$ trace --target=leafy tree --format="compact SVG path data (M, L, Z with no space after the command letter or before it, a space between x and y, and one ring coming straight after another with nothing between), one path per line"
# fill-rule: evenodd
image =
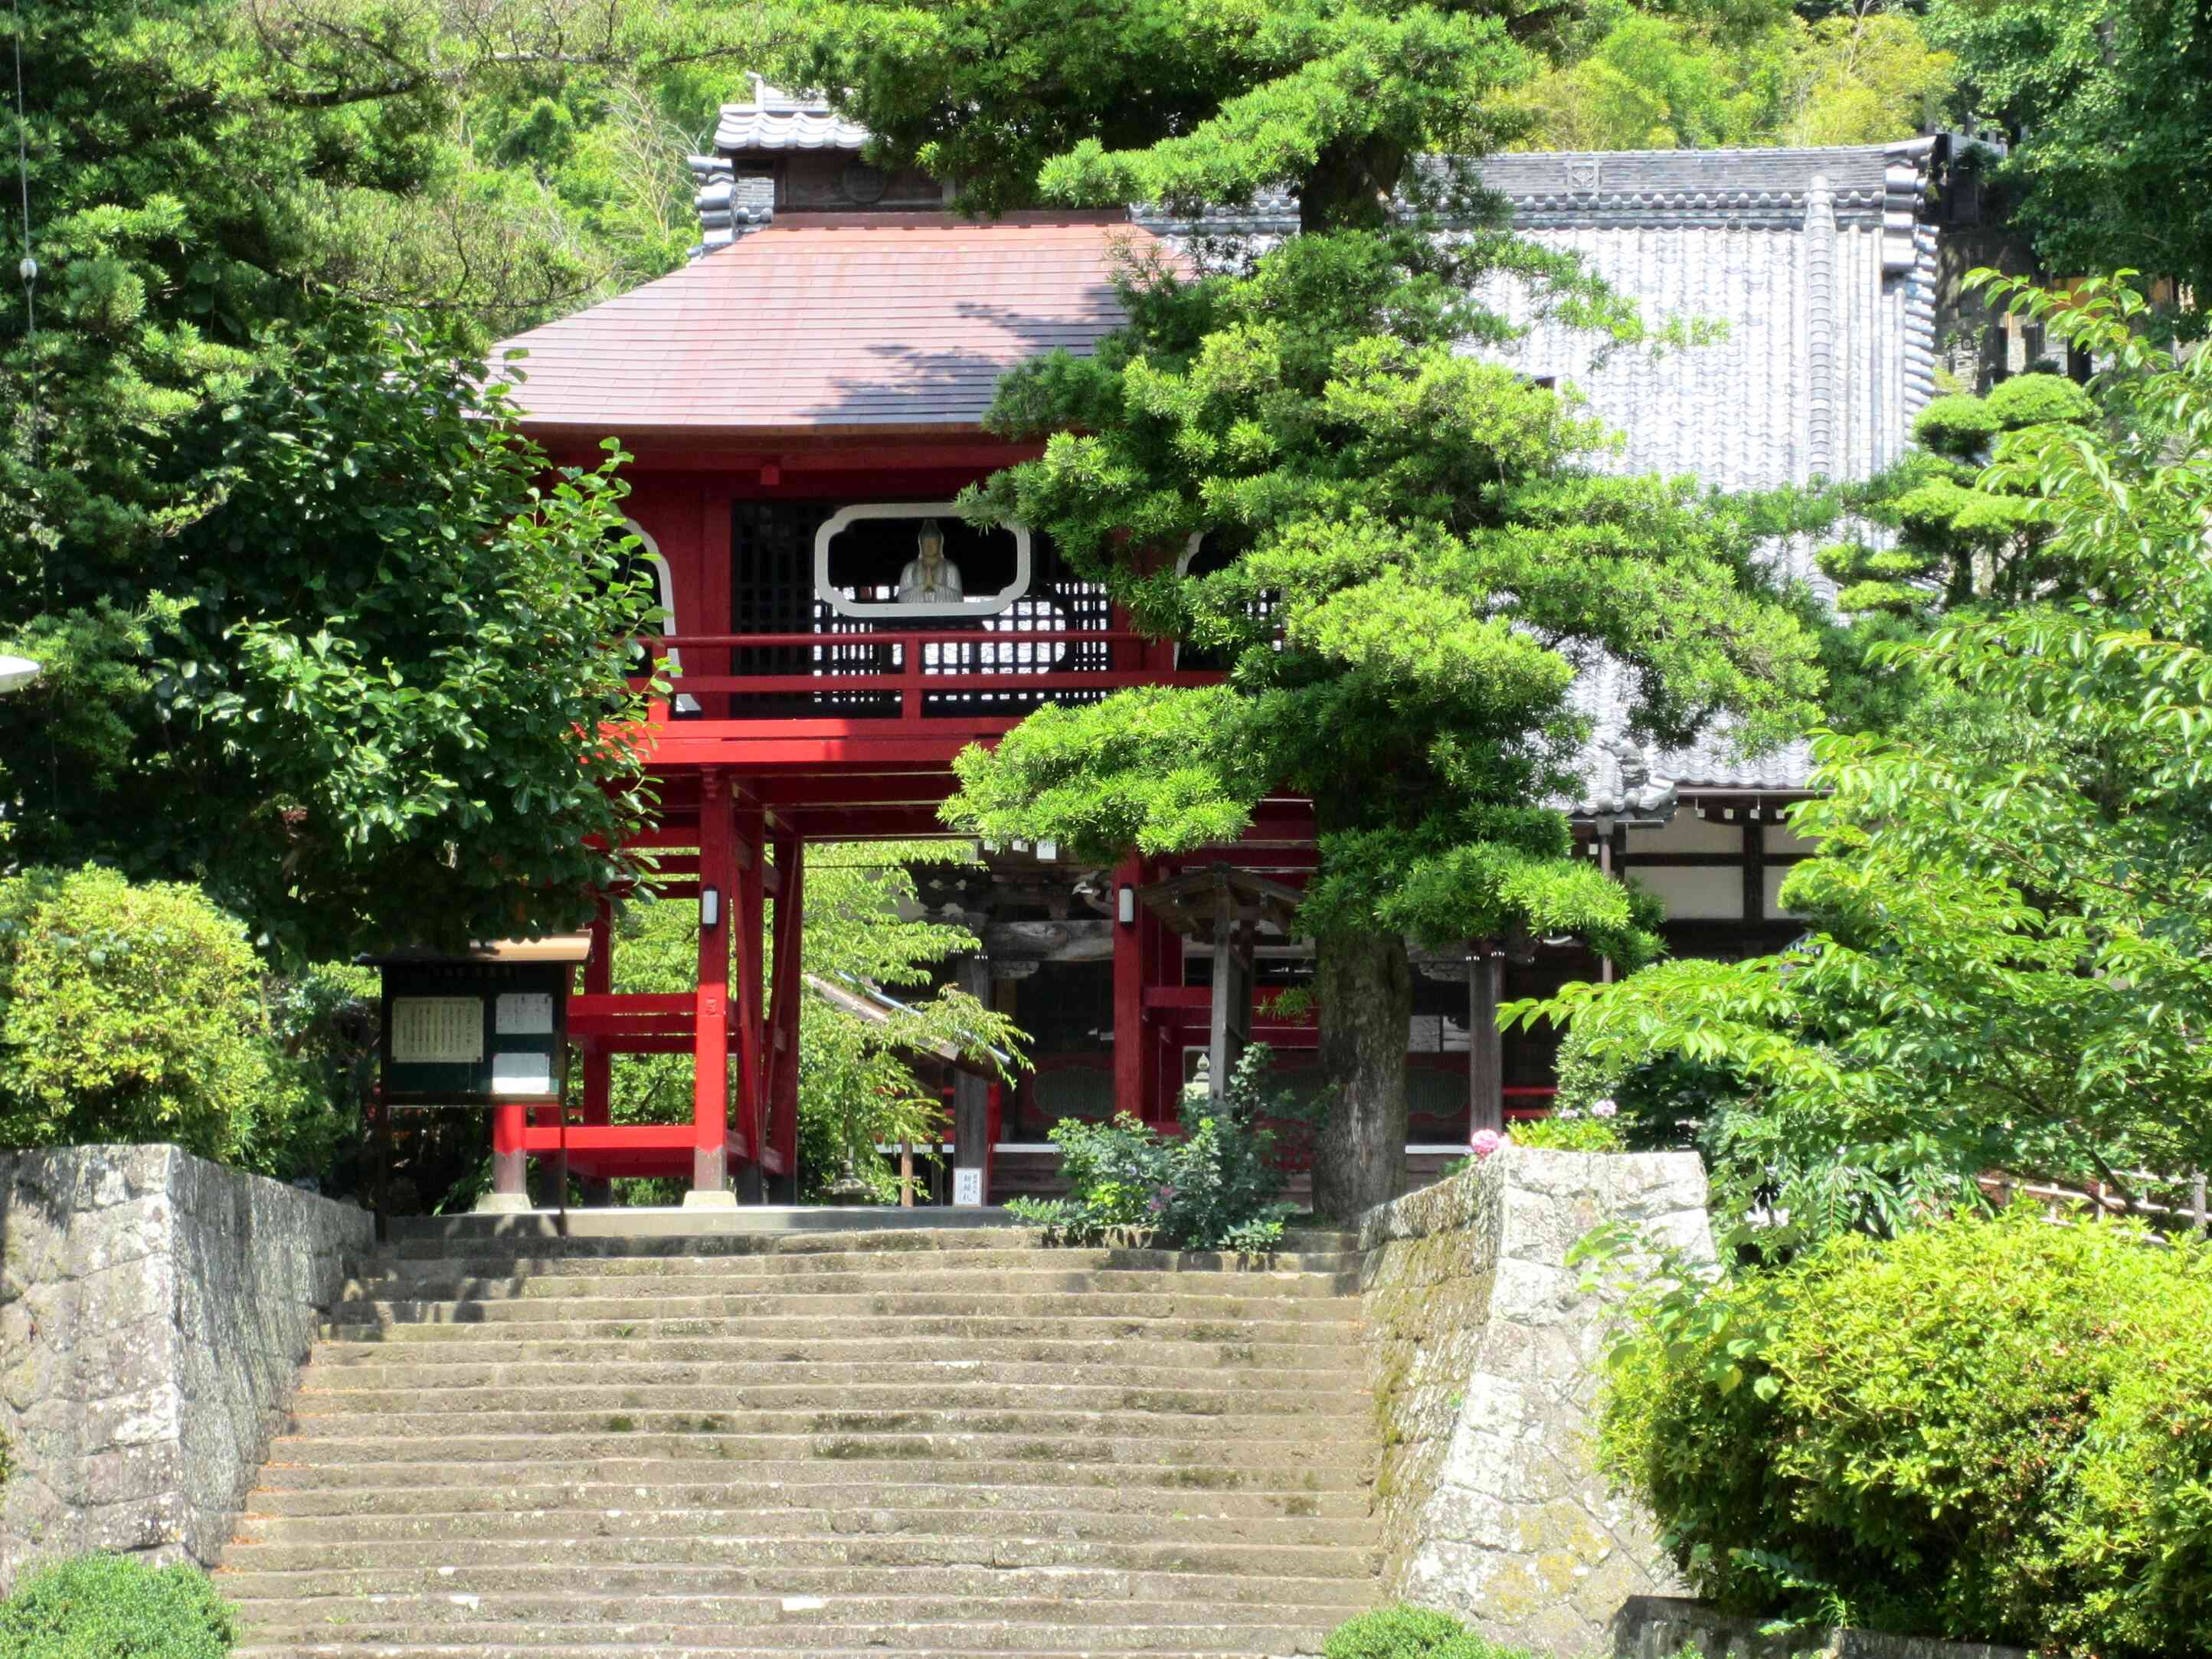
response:
M1054 356L1010 377L991 418L1002 434L1045 441L1045 453L969 496L971 513L1043 528L1148 628L1230 663L1225 684L1132 690L1089 708L1045 708L992 750L963 754L950 818L989 839L1050 838L1096 860L1234 842L1264 794L1287 788L1315 799L1322 858L1300 918L1316 939L1322 1061L1337 1094L1316 1150L1316 1207L1346 1217L1402 1187L1409 934L1429 942L1571 929L1629 960L1654 948L1632 896L1571 856L1566 819L1542 803L1572 788L1571 756L1586 727L1566 701L1577 663L1605 648L1628 664L1642 730L1673 741L1732 709L1753 741L1786 731L1817 687L1797 616L1761 589L1746 539L1680 486L1599 477L1576 464L1602 436L1553 393L1455 350L1461 341L1501 339L1506 325L1464 297L1482 273L1506 270L1547 282L1553 298L1632 336L1633 320L1565 265L1487 231L1455 240L1388 222L1413 156L1486 142L1500 119L1496 94L1527 66L1517 37L1546 27L1544 15L1512 9L1282 4L1224 16L1140 4L1101 13L1030 0L1011 6L836 10L811 79L838 88L889 154L961 179L969 202L988 211L1027 200L1235 202L1271 187L1295 190L1306 233L1237 268L1206 276L1163 266L1132 273L1129 329L1087 361ZM1197 536L1211 540L1198 574L1178 574L1176 556Z
M1550 27L1553 12L1522 0L1477 5L1279 0L1234 10L1195 11L1172 0L1129 0L1106 9L1048 0L917 9L847 1L815 11L791 65L799 83L823 87L875 134L880 154L959 182L965 207L989 214L1045 200L1113 205L1143 199L1192 206L1243 201L1267 186L1295 186L1306 228L1382 224L1411 158L1433 149L1491 149L1504 111L1493 94L1530 67L1520 41Z
M477 340L532 325L672 270L698 239L687 155L705 148L718 102L745 87L741 72L776 32L768 14L688 0L230 0L235 55L259 77L266 100L282 112L316 118L397 104L422 111L410 179L302 185L327 246L321 277L364 301L455 323Z
M105 549L69 537L16 597L14 639L57 672L0 706L0 752L21 803L16 849L34 862L96 856L139 877L197 876L276 944L311 954L401 938L453 942L575 921L626 861L604 853L648 808L634 754L596 729L642 712L623 678L638 667L616 644L636 633L652 596L622 577L612 465L541 487L543 457L497 422L498 405L453 362L403 335L333 319L164 446L150 488L179 476L218 500L155 540Z
M1930 46L1911 13L1868 6L1811 20L1777 3L1716 15L1615 4L1594 7L1588 20L1570 35L1558 62L1515 96L1531 120L1516 149L1597 149L1866 143L1906 137L1920 131L1952 90L1954 59Z
M2200 297L2212 283L2212 22L2192 0L1930 0L1924 20L1931 40L1958 58L1964 106L2008 130L2014 143L1997 176L2018 192L2011 221L2030 233L2045 268L2063 277L2130 266L2176 280Z
M2006 606L2045 596L2068 573L2041 556L2047 537L2039 525L2037 503L2027 493L2000 490L1979 481L1993 446L2007 434L2049 422L2084 422L2094 412L2087 395L2070 380L2054 374L2030 374L2005 380L1984 396L1959 393L1936 398L1917 416L1912 434L1918 447L1904 464L1867 490L1872 517L1898 531L1895 545L1878 549L1857 540L1820 550L1820 567L1839 582L1838 609L1920 621L1976 605Z
M1898 736L1826 736L1817 749L1827 798L1797 808L1797 829L1822 840L1821 855L1791 873L1784 902L1814 919L1808 938L1779 956L1742 963L1671 963L1511 1012L1573 1019L1589 1056L1629 1066L1659 1059L1720 1069L1735 1086L1714 1103L1700 1133L1729 1208L1768 1218L1760 1237L1783 1248L1843 1229L1891 1232L1978 1197L1976 1177L1992 1169L2074 1178L2141 1196L2140 1168L2177 1175L2212 1161L2212 1121L2194 1108L2212 1089L2212 905L2203 874L2212 851L2212 565L2203 530L2212 505L2212 362L2144 343L2145 304L2121 283L2097 281L2069 295L1998 286L2014 305L2115 367L2102 390L2110 422L2050 422L2002 434L1978 485L2008 520L2021 507L2069 598L1960 614L1926 638L1881 647L1948 696L1956 714Z
M99 857L138 877L203 879L274 946L324 952L396 935L505 933L568 923L610 861L594 855L647 807L627 757L582 736L633 713L615 642L634 632L646 599L616 580L612 465L541 488L543 457L498 429L496 404L446 359L499 327L574 304L617 271L592 245L650 246L655 270L676 259L678 149L626 76L697 93L750 22L717 24L706 9L303 0L28 0L0 22L22 60L26 117L0 111L0 147L25 149L36 278L27 305L0 310L0 372L11 411L0 453L0 636L48 666L40 688L0 709L0 742L21 857L64 864Z

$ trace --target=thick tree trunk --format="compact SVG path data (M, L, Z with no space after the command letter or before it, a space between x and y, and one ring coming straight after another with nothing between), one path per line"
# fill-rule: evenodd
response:
M1300 185L1301 230L1310 233L1350 228L1377 228L1389 222L1394 215L1395 193L1407 159L1404 148L1375 137L1359 143L1326 148Z
M1407 1058L1413 995L1412 969L1402 938L1380 933L1324 937L1316 941L1315 993L1320 1009L1320 1055L1331 1108L1316 1141L1314 1208L1323 1218L1348 1224L1371 1206L1400 1196L1407 1184Z

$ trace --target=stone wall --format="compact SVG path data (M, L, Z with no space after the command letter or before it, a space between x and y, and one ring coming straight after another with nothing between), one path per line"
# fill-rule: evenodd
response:
M1618 1623L1613 1651L1616 1659L1677 1659L1686 1648L1706 1659L2030 1659L2025 1650L1976 1643L1963 1643L1845 1630L1771 1637L1762 1633L1763 1620L1721 1614L1691 1601L1660 1596L1636 1596L1627 1603Z
M1588 1443L1609 1308L1605 1295L1581 1291L1582 1270L1565 1265L1570 1247L1602 1221L1625 1221L1696 1259L1711 1259L1704 1169L1693 1153L1600 1155L1508 1147L1473 1170L1370 1212L1362 1223L1363 1288L1382 1452L1376 1495L1384 1525L1385 1590L1394 1597L1460 1615L1492 1638L1575 1659L1610 1645L1614 1619L1631 1595L1676 1588L1646 1516L1611 1493L1593 1468Z
M0 1592L30 1563L96 1548L215 1564L292 1393L297 1370L348 1270L374 1243L368 1213L161 1146L96 1146L0 1154L0 1431L14 1468L0 1496Z

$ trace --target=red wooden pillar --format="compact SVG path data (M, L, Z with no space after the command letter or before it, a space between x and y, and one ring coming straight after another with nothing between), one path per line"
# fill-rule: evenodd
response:
M804 902L804 842L796 835L779 837L775 849L778 884L775 899L768 1040L763 1058L768 1145L781 1165L777 1172L795 1194L798 1175L798 1096Z
M1133 854L1123 859L1115 870L1113 886L1114 1094L1115 1110L1144 1115L1147 1091L1146 1077L1151 1052L1143 1006L1148 953L1144 949L1147 917L1134 898L1135 890L1145 884L1143 859Z
M582 1059L582 1121L588 1126L605 1126L611 1121L611 1057L595 1038L586 1041ZM591 929L592 946L583 970L583 989L586 995L605 995L611 992L612 917L611 902L602 896ZM586 1182L587 1201L603 1205L608 1201L611 1191L606 1177L601 1176Z
M501 1201L487 1207L503 1212L527 1209L525 1137L528 1110L520 1103L500 1103L492 1107L493 1193Z
M736 808L736 897L730 1002L735 1030L738 1086L738 1127L744 1140L745 1163L740 1170L741 1196L747 1201L759 1202L763 1194L763 964L765 852L763 815L760 806L749 805Z
M737 881L732 813L727 780L721 772L708 768L702 775L699 830L702 904L694 1047L694 1188L685 1201L688 1206L718 1206L736 1201L726 1188L727 1103L729 1085L731 936ZM714 893L712 924L708 921L710 891Z

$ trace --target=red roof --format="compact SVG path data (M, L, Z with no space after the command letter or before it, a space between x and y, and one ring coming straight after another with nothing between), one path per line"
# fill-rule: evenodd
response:
M492 356L518 347L530 355L505 366L521 378L514 402L531 430L620 436L975 431L1002 374L1018 363L1059 347L1085 354L1125 319L1113 283L1127 258L1159 247L1158 240L1119 215L1017 216L990 224L934 215L788 216L640 289L503 342Z

